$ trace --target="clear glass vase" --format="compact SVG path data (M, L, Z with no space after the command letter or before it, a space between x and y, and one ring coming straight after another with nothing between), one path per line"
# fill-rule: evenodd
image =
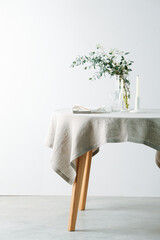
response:
M130 99L130 84L129 80L125 77L123 76L119 76L119 86L121 86L120 89L120 93L119 97L120 103L120 110L123 111L129 111Z
M113 112L117 112L120 111L120 91L119 82L120 84L119 80L119 76L117 76L115 77L114 86L114 90L111 94L110 96L111 98L111 108Z
M124 111L128 111L129 109L130 91L129 85L129 81L125 78L121 77L123 76L116 75L115 79L114 88L114 92L111 93L111 108L113 112Z

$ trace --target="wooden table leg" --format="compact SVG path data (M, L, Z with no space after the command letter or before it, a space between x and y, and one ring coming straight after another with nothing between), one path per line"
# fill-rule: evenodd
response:
M82 185L80 198L79 205L79 210L85 210L87 195L88 187L89 179L90 171L92 156L92 151L91 151L87 152L87 154L85 164L83 179Z
M76 166L77 174L75 180L73 184L72 191L71 204L70 209L69 220L68 227L68 231L74 231L75 229L76 222L78 209L79 202L81 190L82 183L84 171L86 156L88 154L85 154L80 157L76 159Z

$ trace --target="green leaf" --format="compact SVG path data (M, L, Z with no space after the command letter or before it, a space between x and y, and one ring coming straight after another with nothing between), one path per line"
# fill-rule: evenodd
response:
M89 80L95 80L100 78L106 74L104 73L107 73L112 76L117 75L126 76L128 75L130 71L132 71L130 67L134 61L129 61L125 59L125 55L129 54L129 52L120 51L116 49L110 50L109 53L105 53L104 49L103 47L99 45L97 49L99 48L103 50L104 51L93 51L88 53L88 55L80 56L76 57L75 61L73 61L71 67L77 67L75 66L86 65L84 64L89 63L88 65L83 67L86 70L93 68L97 70ZM126 79L126 86L129 86L130 83ZM127 87L125 91L128 91ZM120 57L120 61L119 59L118 57ZM116 57L116 62L115 60Z

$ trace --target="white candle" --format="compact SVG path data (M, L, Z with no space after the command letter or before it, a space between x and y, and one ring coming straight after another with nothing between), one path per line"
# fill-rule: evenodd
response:
M140 109L140 102L139 89L139 76L137 76L136 80L137 78L136 92L135 105L135 111L139 111Z
M136 98L139 98L139 76L137 76L137 80L136 93Z

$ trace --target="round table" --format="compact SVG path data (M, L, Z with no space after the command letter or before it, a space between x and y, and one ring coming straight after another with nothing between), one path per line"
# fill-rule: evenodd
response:
M84 211L86 202L90 168L92 156L98 152L100 146L106 143L129 142L144 144L156 150L156 163L160 168L160 110L143 110L143 112L135 113L126 112L112 113L94 113L89 114L81 113L73 113L71 109L63 109L54 111L52 115L46 140L46 145L52 148L52 156L51 161L52 167L64 180L73 185L71 204L69 222L69 231L75 230L76 218L77 218L78 204L80 209Z

